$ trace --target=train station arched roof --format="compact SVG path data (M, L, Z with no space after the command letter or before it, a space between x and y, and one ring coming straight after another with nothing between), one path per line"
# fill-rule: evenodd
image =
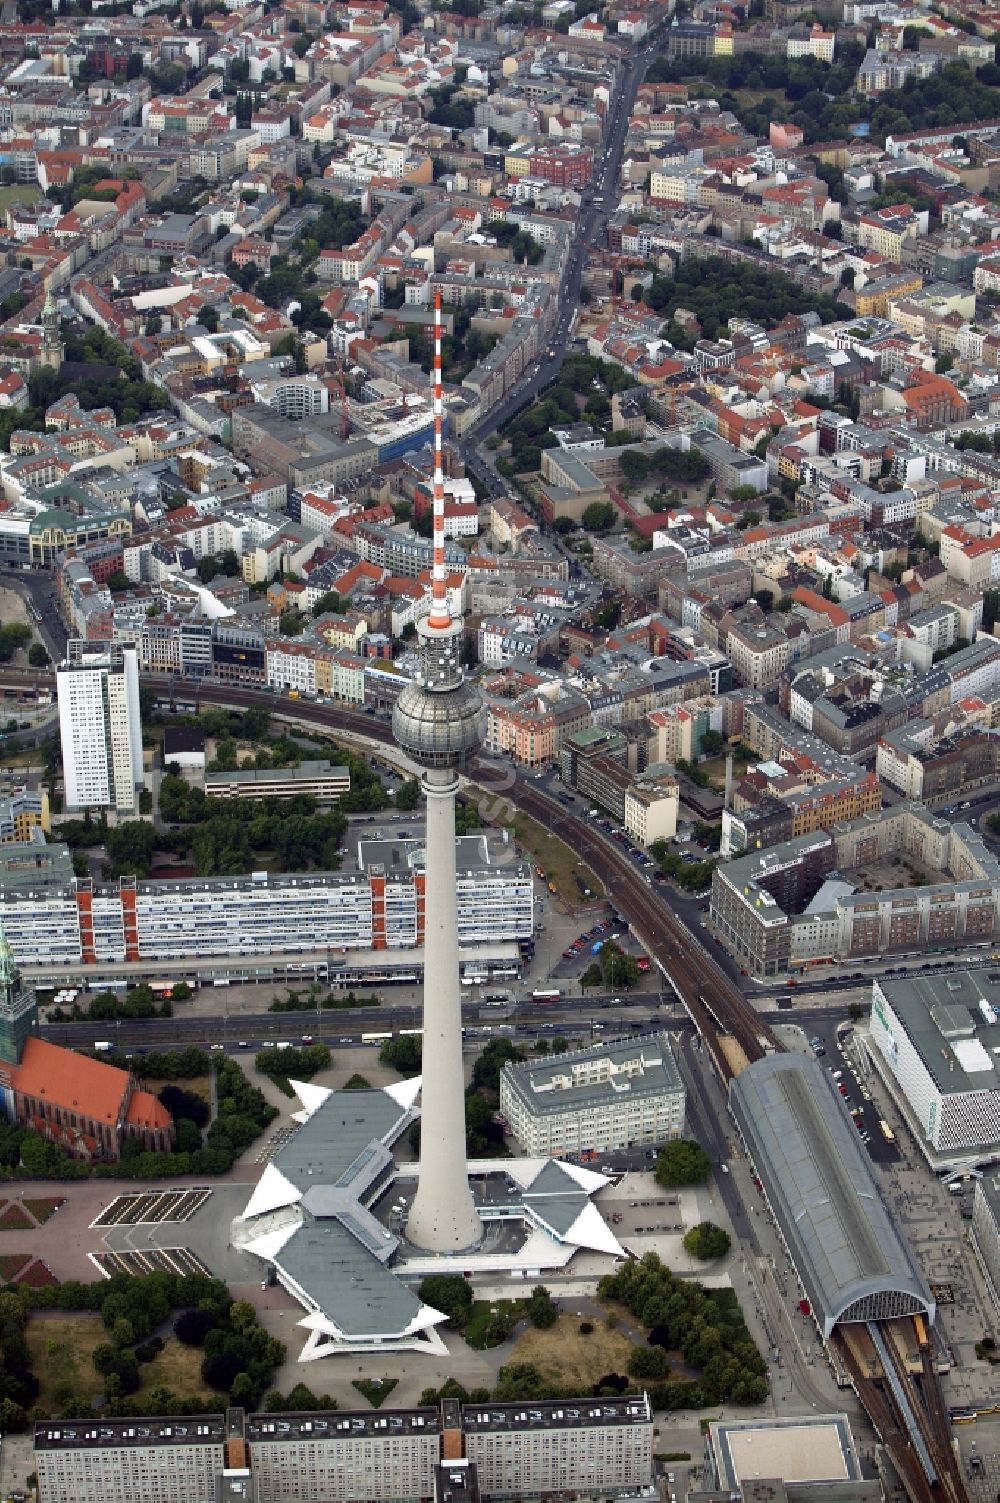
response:
M828 1070L801 1054L772 1054L745 1068L732 1082L730 1092L733 1113L796 1270L825 1336L840 1322L863 1322L920 1313L934 1319L935 1303L913 1253L896 1228L881 1195L869 1156Z

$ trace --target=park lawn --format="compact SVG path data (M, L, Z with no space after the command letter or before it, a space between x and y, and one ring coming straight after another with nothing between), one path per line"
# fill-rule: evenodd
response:
M205 1355L202 1348L183 1345L175 1336L169 1336L166 1341L163 1349L152 1362L140 1365L139 1371L142 1382L140 1394L158 1387L165 1387L177 1394L185 1396L205 1394L207 1403L210 1390L201 1377L201 1366Z
M44 1224L65 1202L65 1197L41 1197L24 1199L22 1203L25 1208L40 1224Z
M486 1331L494 1315L502 1308L511 1310L516 1318L522 1315L526 1300L506 1301L474 1301L469 1320L462 1332L463 1338L470 1347L479 1350L487 1349Z
M93 1366L92 1353L98 1345L109 1342L110 1337L99 1314L88 1312L35 1315L28 1322L26 1335L31 1368L39 1380L40 1388L37 1404L40 1410L51 1413L57 1410L56 1390L68 1384L81 1396L102 1392L104 1381ZM159 1385L185 1396L208 1393L201 1377L202 1348L186 1347L171 1335L167 1340L163 1350L152 1362L140 1365L141 1386L138 1398Z
M544 869L546 880L554 885L558 894L567 904L576 907L585 902L599 900L604 897L605 888L590 868L583 864L568 845L529 816L519 813L513 819L512 826L515 837L529 853L533 863ZM583 888L590 888L590 897L584 893Z
M536 1367L544 1379L583 1394L590 1392L596 1382L608 1374L626 1374L632 1343L621 1330L611 1330L598 1318L593 1320L594 1328L590 1335L580 1334L581 1317L564 1313L548 1331L529 1327L517 1337L509 1359L510 1363L529 1363Z
M719 757L707 760L698 764L701 771L705 773L714 787L722 789L725 785L726 760L724 755ZM734 750L733 756L734 778L740 778L745 774L754 759L747 755L743 748Z
M179 1088L201 1097L206 1103L210 1105L211 1097L210 1079L208 1075L172 1080L153 1077L140 1080L140 1088L148 1093L158 1096L161 1089L168 1085L175 1085Z
M81 1396L102 1391L105 1380L96 1372L91 1359L95 1347L111 1339L99 1315L91 1312L34 1315L27 1323L26 1337L30 1367L38 1379L40 1386L37 1404L42 1413L53 1413L57 1407L55 1390L68 1384Z
M0 187L0 207L4 208L11 203L32 203L42 196L41 188L36 184L24 183Z

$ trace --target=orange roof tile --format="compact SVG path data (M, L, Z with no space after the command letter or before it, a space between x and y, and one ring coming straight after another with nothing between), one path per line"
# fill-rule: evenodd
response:
M172 1118L170 1113L152 1093L136 1089L130 1100L126 1117L126 1123L132 1126L149 1129L164 1129L172 1126Z
M129 1082L128 1072L37 1038L30 1038L26 1041L21 1062L14 1073L14 1089L19 1093L77 1111L98 1121L116 1124L121 1113Z

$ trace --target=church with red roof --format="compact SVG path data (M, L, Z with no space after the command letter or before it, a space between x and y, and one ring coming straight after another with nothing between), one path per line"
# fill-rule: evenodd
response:
M0 1099L9 1119L25 1125L77 1157L90 1162L114 1162L120 1158L125 1140L137 1139L145 1151L169 1151L173 1146L175 1134L172 1116L154 1095L139 1088L131 1072L40 1039L37 1035L37 1007L33 993L24 987L5 936L0 932Z

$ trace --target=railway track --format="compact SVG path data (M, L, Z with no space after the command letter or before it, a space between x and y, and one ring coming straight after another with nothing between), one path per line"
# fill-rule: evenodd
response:
M830 1340L852 1382L859 1399L887 1451L911 1503L969 1503L965 1483L952 1441L951 1427L920 1318L888 1320L865 1326L858 1324L839 1326ZM920 1372L911 1372L905 1354L919 1351Z

